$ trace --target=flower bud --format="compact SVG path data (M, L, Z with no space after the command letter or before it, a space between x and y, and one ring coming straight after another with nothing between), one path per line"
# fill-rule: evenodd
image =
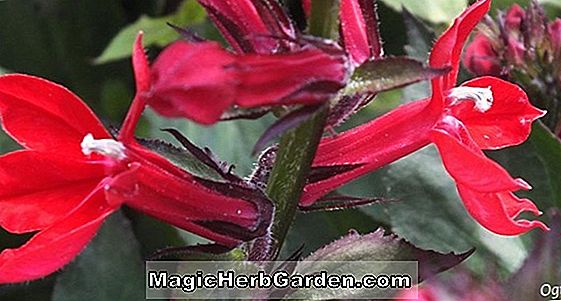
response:
M464 66L471 72L477 75L499 75L501 71L501 68L499 64L499 59L497 54L493 48L491 42L487 36L481 33L476 36L472 42L467 48L463 60Z

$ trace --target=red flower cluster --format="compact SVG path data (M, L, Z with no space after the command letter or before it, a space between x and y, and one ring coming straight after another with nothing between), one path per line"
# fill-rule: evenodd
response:
M12 233L39 232L20 248L3 250L0 254L0 283L28 281L52 273L73 259L95 234L105 218L124 204L181 228L228 246L265 234L272 216L272 204L261 192L236 183L214 183L202 180L177 167L163 157L141 145L134 137L134 128L144 108L143 95L150 86L149 71L139 35L134 50L133 60L138 91L128 115L117 138L112 137L93 113L78 97L63 87L48 81L28 75L15 74L0 77L0 113L4 130L26 149L0 156L0 226Z
M457 188L467 210L479 223L491 231L503 235L518 235L537 227L548 229L545 225L538 221L516 220L520 212L529 211L537 215L539 211L530 200L516 197L514 191L532 188L521 179L514 179L500 166L486 157L482 151L497 149L519 144L526 140L530 132L532 122L545 113L532 106L524 92L518 86L494 77L475 78L455 88L462 48L471 31L490 8L490 0L483 0L475 3L456 19L454 23L434 44L430 57L430 67L453 66L448 75L434 79L432 83L433 94L431 99L415 101L400 107L368 123L334 137L322 139L313 165L317 167L351 164L361 167L307 185L301 204L307 207L320 197L354 179L397 160L431 143L437 146L446 169L456 182Z
M546 62L561 60L561 18L548 22L544 20L543 12L537 3L532 3L527 11L515 3L505 14L500 16L500 26L493 24L487 24L487 30L478 33L471 44L467 47L463 62L467 69L478 75L499 75L508 73L510 69L526 65L528 61L535 61L536 51L547 53L552 59L545 59Z
M273 208L267 197L257 188L225 176L223 181L204 180L180 168L134 138L134 129L147 103L164 116L183 116L205 124L215 123L231 105L245 108L291 104L314 104L328 100L344 86L355 67L382 55L373 0L342 0L340 14L342 47L332 42L303 36L294 27L276 0L251 0L229 1L200 0L234 51L223 50L217 43L197 40L176 42L164 50L152 66L148 66L139 38L134 46L133 61L138 91L118 136L114 138L78 97L59 85L29 75L9 75L0 77L0 113L4 129L26 149L0 156L0 226L13 233L38 232L24 246L0 252L0 282L19 282L38 278L53 272L72 260L95 234L105 218L121 206L125 205L227 246L232 246L265 234L271 221ZM526 94L518 86L494 77L481 77L456 86L461 51L468 35L489 9L490 0L480 0L468 8L436 42L430 57L430 66L436 68L452 67L450 73L432 80L432 97L402 106L379 118L335 137L323 138L314 161L314 167L331 167L351 164L355 167L307 184L301 205L309 205L325 194L354 179L403 157L431 143L436 145L469 213L486 228L498 234L516 235L537 227L548 229L542 222L516 219L521 212L541 213L532 202L515 196L514 191L531 188L524 180L513 178L500 166L486 157L482 150L499 149L521 143L528 137L532 122L545 113L529 104Z

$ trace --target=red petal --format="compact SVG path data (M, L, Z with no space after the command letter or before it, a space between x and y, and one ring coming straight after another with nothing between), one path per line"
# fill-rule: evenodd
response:
M0 157L0 226L13 233L24 233L43 229L69 213L80 204L83 199L97 184L103 176L103 167L59 156L31 151L18 151Z
M484 113L474 109L474 103L467 101L462 102L452 107L453 115L460 119L469 131L470 135L481 149L498 149L519 144L525 141L530 134L532 122L545 114L545 112L538 109L530 103L526 94L521 88L516 85L500 79L492 77L482 77L468 81L462 86L491 88L494 100L490 109Z
M81 151L80 143L86 134L91 133L98 139L110 137L108 133L92 111L75 95L64 87L40 78L19 74L13 74L0 77L0 112L4 129L17 141L23 146L27 148L44 151L62 152L66 155L84 156Z
M239 84L236 97L236 103L244 107L251 107L267 105L294 104L300 103L309 104L324 100L333 95L344 86L347 78L346 64L344 56L330 55L318 49L309 49L298 52L275 55L251 55L239 57L236 65L231 67L238 72Z
M133 69L136 83L136 87L137 93L143 93L147 92L150 88L150 72L148 60L145 54L144 49L142 43L143 33L142 31L137 34L135 42L133 46L132 59Z
M463 61L464 66L471 72L477 75L499 75L501 71L501 67L499 64L499 59L497 54L493 48L489 38L485 35L479 32L466 49Z
M302 6L305 13L307 17L310 17L311 13L312 0L302 0Z
M561 19L557 18L556 19L548 24L548 30L549 38L551 42L553 51L558 55L561 55Z
M239 53L255 52L262 53L270 53L276 48L277 42L271 39L256 39L259 35L264 36L273 34L267 27L251 0L223 1L225 0L198 0L206 9L213 22L232 47Z
M143 33L139 32L133 45L132 60L136 84L136 94L130 107L119 134L119 141L127 142L134 139L134 132L137 124L146 105L146 94L149 90L151 86L151 82L149 65L142 43Z
M27 281L37 279L52 273L64 266L77 256L95 234L105 218L116 209L107 206L101 193L96 193L79 208L69 215L51 226L38 233L20 248L3 250L0 254L0 283L10 283Z
M440 123L436 125L431 134L431 139L436 145L441 155L444 166L457 183L475 191L486 192L515 191L521 189L530 189L531 187L521 179L513 179L506 170L496 163L485 156L478 146L472 139L463 124L452 116L446 116Z
M166 48L159 56L153 65L153 83L152 96L148 101L149 105L162 115L169 117L185 117L204 124L211 124L219 120L223 112L234 102L235 90L238 83L234 73L226 67L235 62L235 57L221 48L219 44L211 42L195 44L179 41Z
M513 4L507 12L506 16L505 17L505 26L508 31L515 30L521 31L521 27L520 29L522 23L525 18L526 13L524 9L520 6L517 4Z
M342 0L340 10L340 20L342 37L346 51L351 57L355 65L359 65L370 59L380 58L383 52L378 27L378 20L376 10L375 0Z
M427 145L430 141L428 135L438 116L426 111L428 100L408 103L370 122L340 134L332 138L324 138L319 145L313 165L318 166L326 166L350 164L365 164L363 166L321 181L306 185L300 204L306 206L313 204L317 199L339 187L355 179L401 158Z
M225 51L216 43L203 43L193 44L185 42L177 42L165 50L156 61L153 67L153 77L154 83L149 103L154 109L164 116L173 117L183 116L203 124L210 124L218 121L223 112L233 104L237 104L243 107L252 107L268 105L279 105L300 103L309 104L324 100L337 92L344 84L347 78L346 62L343 56L330 55L318 49L309 49L294 53L274 55L244 55L236 56Z
M517 235L525 233L535 228L540 228L547 231L548 227L539 221L515 220L516 216L523 211L530 211L536 213L537 209L531 201L524 199L519 199L509 191L492 193L483 193L470 189L463 185L458 185L458 191L466 209L477 222L487 229L495 233L502 235Z
M452 26L437 40L433 46L429 61L431 67L442 68L449 66L453 68L449 75L443 78L443 89L447 90L455 86L459 67L460 56L466 40L473 29L490 9L491 0L480 0L469 7L459 16L455 20Z
M519 65L523 65L524 63L525 56L527 52L523 41L518 40L515 36L510 36L508 37L506 53L504 55L505 59L511 64L515 66Z

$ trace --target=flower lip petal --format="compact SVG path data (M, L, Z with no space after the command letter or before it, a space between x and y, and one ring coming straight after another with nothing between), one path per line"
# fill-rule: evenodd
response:
M493 150L520 144L526 140L530 134L532 122L543 116L545 112L533 106L530 102L525 92L518 86L498 78L488 76L484 76L463 83L462 87L484 88L489 87L493 92L493 103L489 110L482 112L473 109L473 104L468 102L462 102L450 107L452 114L464 124L471 136L480 148Z
M512 191L531 188L527 183L520 179L513 179L506 170L496 163L485 156L478 146L472 139L465 127L460 121L451 116L446 116L442 121L435 126L431 133L431 139L436 145L439 151L446 169L456 182L476 191L485 192Z
M78 208L63 219L38 233L22 246L16 249L5 249L0 254L0 283L10 283L34 280L54 272L68 263L79 254L95 234L107 216L117 209L107 205L103 199L103 194L99 192L94 194Z
M54 152L64 152L71 156L83 157L79 144L83 137L88 133L93 133L96 137L109 138L109 134L95 115L78 97L67 89L55 83L33 76L21 74L10 74L0 77L0 112L3 127L5 131L24 147L36 150Z
M497 234L512 236L525 233L535 228L540 228L546 231L550 229L540 221L515 220L516 216L523 211L535 212L535 205L527 200L521 200L509 191L490 193L479 192L471 189L463 185L458 185L458 191L466 209L474 219L487 229ZM514 208L513 203L518 203Z
M439 68L450 66L453 68L449 75L442 78L442 88L446 90L455 86L456 81L459 69L460 56L465 42L473 29L490 9L491 0L479 0L468 8L459 16L455 20L452 26L448 28L444 34L435 42L430 55L429 66Z

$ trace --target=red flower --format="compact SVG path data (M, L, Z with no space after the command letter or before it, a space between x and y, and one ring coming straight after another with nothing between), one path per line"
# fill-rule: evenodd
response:
M383 52L377 27L377 19L374 0L344 0L341 4L340 15L343 50L332 41L301 36L276 0L255 1L249 0L230 2L211 0L198 0L206 8L213 21L234 50L235 54L221 48L216 42L179 41L166 48L153 65L153 87L149 94L148 104L160 114L169 117L184 117L203 124L212 124L219 121L224 112L233 106L244 108L294 104L311 105L330 99L346 84L349 75L355 67L367 60L381 57ZM304 2L304 7L308 12L311 2Z
M372 59L380 58L383 54L382 44L378 30L378 19L375 6L375 0L342 0L341 3L339 19L340 20L342 40L347 53L355 65L360 65L366 61Z
M286 51L292 48L294 44L292 40L296 38L296 30L292 23L277 0L238 0L234 1L214 0L198 0L206 9L208 14L216 26L228 42L234 49L237 53L256 53L267 54Z
M514 36L509 36L507 41L505 57L511 64L515 66L524 64L524 59L526 51L524 44Z
M445 167L456 183L458 191L467 210L481 225L496 233L504 235L517 235L537 227L548 229L540 221L515 220L517 216L524 211L541 214L530 200L517 198L512 192L522 189L530 189L529 185L521 179L514 179L499 165L486 157L482 151L502 148L522 143L528 137L532 122L545 113L532 106L524 92L518 86L494 77L480 77L455 87L459 66L460 54L465 41L472 30L489 9L491 0L483 0L475 3L460 15L453 24L436 42L430 57L430 66L437 68L451 66L453 70L448 75L432 80L433 95L430 100L420 100L402 106L381 117L333 138L325 138L320 144L314 163L315 167L351 164L357 164L359 168L307 185L301 205L309 205L325 194L354 179L403 157L431 143L435 144L441 155Z
M526 12L525 11L522 7L517 4L513 4L509 10L507 12L505 18L505 25L507 32L510 31L520 31L520 27L526 16Z
M312 3L311 0L302 0L302 5L304 12L308 18L311 14Z
M236 53L229 52L214 42L196 42L178 41L168 47L159 55L152 68L153 85L147 100L148 104L161 115L169 117L184 117L202 124L212 124L220 120L222 114L232 106L247 108L266 106L299 104L310 105L329 99L341 88L345 85L349 73L347 61L343 51L333 44L322 41L310 41L299 38L294 26L277 0L256 1L246 0L231 2L211 0L199 0Z
M557 18L556 19L548 24L548 34L552 45L551 45L553 50L555 54L561 57L561 19Z
M464 66L472 73L478 75L493 75L497 76L500 75L501 69L499 56L493 48L491 40L483 33L478 33L466 49L463 61Z
M223 112L234 105L246 108L271 105L312 104L326 100L337 92L344 84L347 79L346 61L343 55L333 55L314 47L308 47L296 52L269 55L251 54L239 55L231 53L221 48L218 43L212 42L191 43L184 41L178 41L165 49L155 62L152 68L153 85L148 102L158 113L170 117L185 117L203 124L212 124L219 120Z
M174 165L164 158L140 145L134 137L134 128L144 107L143 95L150 86L147 64L139 37L135 45L133 59L138 92L118 137L114 139L88 107L75 95L63 87L48 81L28 75L15 74L0 77L0 113L4 130L26 149L0 156L0 226L12 233L38 232L20 248L3 250L0 254L0 283L32 280L52 273L73 259L95 234L105 218L124 204L179 227L229 246L235 245L242 240L264 234L270 220L272 205L262 194L234 183L221 184L199 179Z

